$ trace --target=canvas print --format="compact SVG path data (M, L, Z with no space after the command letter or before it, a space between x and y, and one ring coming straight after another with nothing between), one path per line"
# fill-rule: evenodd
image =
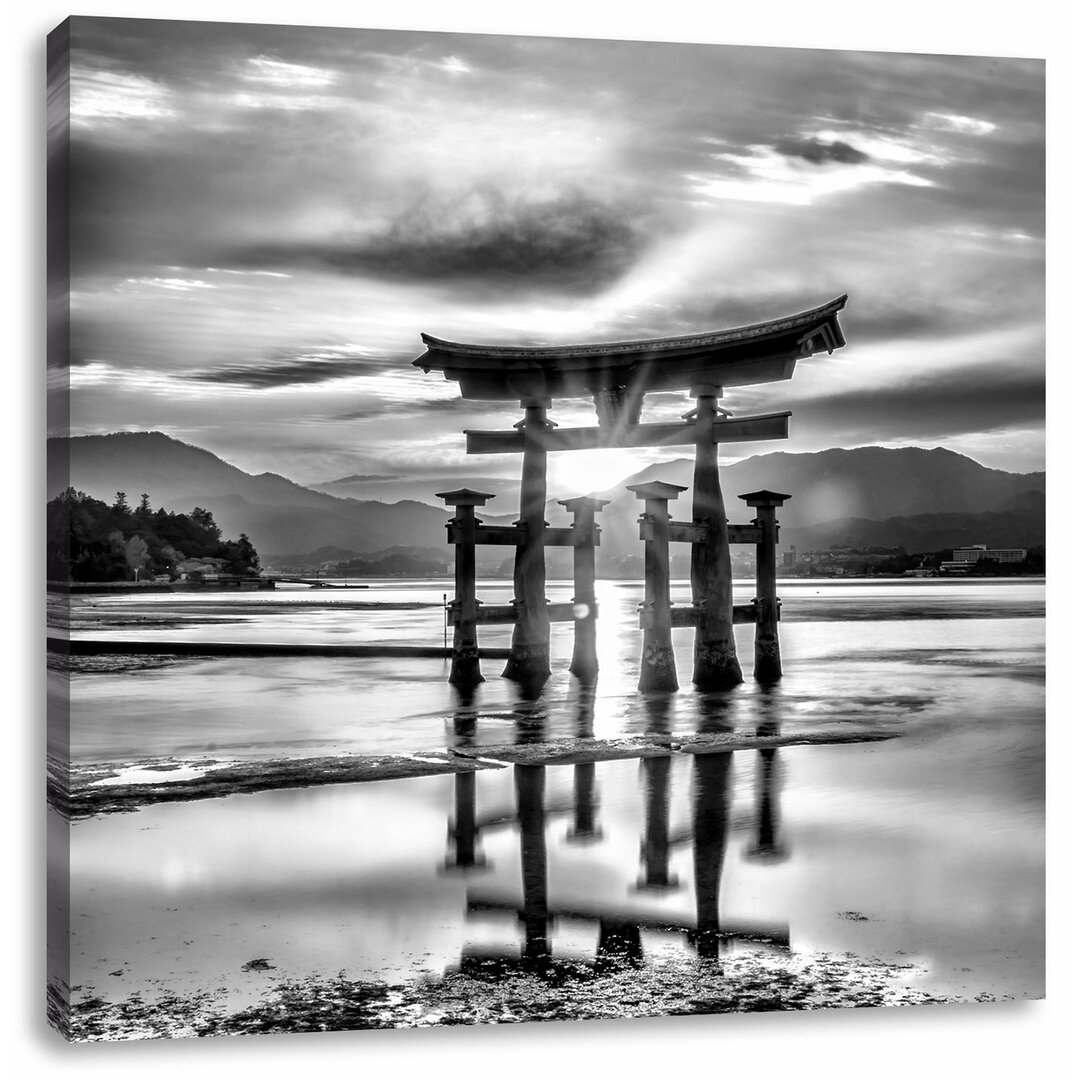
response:
M74 17L49 36L48 1018L71 1041L494 1024L1003 1001L1044 996L1044 66L1037 59Z

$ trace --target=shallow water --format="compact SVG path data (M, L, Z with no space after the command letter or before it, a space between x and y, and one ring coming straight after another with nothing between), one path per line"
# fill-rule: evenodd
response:
M319 975L393 980L454 969L480 956L542 950L570 959L640 948L646 960L670 953L762 947L747 938L772 936L798 953L831 952L909 963L913 984L961 996L1041 996L1043 989L1043 582L784 582L784 681L769 693L749 681L727 695L698 695L689 685L691 630L675 631L676 656L686 686L675 695L643 699L637 692L636 586L601 582L601 675L595 698L559 669L570 652L570 629L557 626L552 641L554 676L537 702L519 701L493 661L471 706L455 701L442 661L196 660L130 674L78 674L72 681L72 745L77 761L168 756L413 752L464 744L486 745L571 735L811 728L896 728L904 736L885 742L554 766L285 791L161 806L79 822L72 827L72 985L114 1001L136 991L218 991L233 1006L251 1002L280 978ZM441 601L441 585L393 583L306 608L311 592L292 593L263 618L249 596L209 598L215 613L239 607L245 623L190 629L230 640L398 640L441 640L440 610L349 611L356 601ZM163 612L187 612L190 598L165 595L137 601ZM131 600L111 597L89 606L116 619ZM752 627L737 628L745 667L752 661Z
M479 743L582 734L590 723L597 738L646 731L659 722L678 731L756 723L761 706L757 687L749 681L728 695L700 698L689 686L693 630L673 630L676 659L685 688L678 696L643 705L636 688L640 651L638 584L600 581L597 641L601 673L594 700L582 704L576 681L564 670L572 650L572 626L556 623L552 629L552 676L538 701L522 701L513 685L499 678L502 661L483 661L486 678L466 708L448 684L449 661L415 659L243 658L190 659L137 672L78 674L71 680L71 754L75 761L111 761L134 757L212 755L242 758L351 752L396 753L440 748L459 724L475 718ZM782 645L786 675L774 704L786 725L806 721L862 722L875 719L905 719L953 696L950 676L963 673L985 678L1009 666L1017 679L1042 680L1044 585L1015 579L998 583L783 581ZM442 643L442 584L389 582L324 600L325 590L302 589L260 594L168 594L78 599L74 606L74 636L277 642ZM116 629L126 619L141 618L149 608L160 617L184 614L192 623L184 627ZM752 667L753 627L740 625L735 631L744 668ZM482 627L481 644L506 646L510 629ZM485 584L480 595L491 603L504 601L508 584ZM553 582L548 591L552 602L570 599L570 584ZM405 610L356 607L379 602L428 604ZM673 591L674 603L689 603L689 586L680 582ZM737 583L736 603L752 598L751 583ZM226 616L239 621L207 624L205 618ZM114 624L107 630L92 628L103 618Z

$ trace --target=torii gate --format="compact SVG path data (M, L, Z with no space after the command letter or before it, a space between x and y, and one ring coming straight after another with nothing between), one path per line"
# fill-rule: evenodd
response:
M468 454L522 453L520 517L514 526L502 529L476 524L472 510L491 496L465 489L440 495L459 510L450 528L462 562L462 546L478 543L507 543L516 546L513 611L490 614L490 621L513 621L511 654L503 675L523 683L543 682L550 673L549 650L550 615L545 595L544 545L553 543L591 549L597 538L591 515L601 507L577 500L574 528L550 529L544 519L547 492L546 461L548 452L581 449L695 445L691 571L695 639L693 683L700 689L724 689L743 681L734 643L729 534L717 464L717 444L787 438L789 411L737 418L717 405L725 388L791 379L797 360L845 345L838 318L847 295L808 311L743 327L668 338L580 345L532 347L457 343L422 334L426 350L413 364L427 372L437 370L459 384L463 399L483 401L519 401L525 415L512 432L465 431ZM474 633L478 612L474 595L456 597L454 662L450 680L462 685L481 681ZM646 392L688 388L697 405L677 423L640 423ZM559 429L546 415L554 398L592 396L598 419L597 427ZM595 618L595 599L574 597L590 604L590 624ZM463 568L465 578L474 579L473 563Z

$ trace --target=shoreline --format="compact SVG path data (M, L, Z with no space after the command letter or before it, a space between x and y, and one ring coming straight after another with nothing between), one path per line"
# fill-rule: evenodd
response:
M649 960L598 959L592 962L509 956L462 964L459 969L403 983L309 977L272 983L255 1004L229 1012L215 993L163 994L156 1001L135 993L120 1001L107 1001L89 986L88 996L70 1004L61 987L49 987L50 1016L69 1041L86 1042L285 1033L403 1029L570 1020L585 1021L846 1008L906 1007L1009 1000L986 993L944 995L910 985L926 973L912 964L833 954L761 950L722 955L718 960L683 957ZM245 966L254 979L274 970L270 961L258 959Z

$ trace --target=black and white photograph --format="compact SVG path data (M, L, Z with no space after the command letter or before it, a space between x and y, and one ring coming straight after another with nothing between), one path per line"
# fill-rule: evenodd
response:
M48 38L48 437L45 541L48 714L47 1022L73 1043L470 1026L479 1041L499 1025L705 1017L737 1026L743 1013L984 1009L1046 997L1046 64L1040 57L299 24L293 24L72 15Z

